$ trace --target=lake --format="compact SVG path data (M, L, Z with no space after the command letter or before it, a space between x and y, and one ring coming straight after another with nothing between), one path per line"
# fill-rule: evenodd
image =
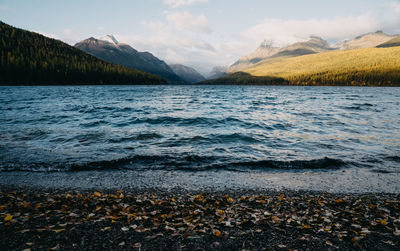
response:
M44 186L90 186L120 187L129 186L192 187L231 187L309 189L336 191L345 191L349 189L362 192L374 191L395 192L400 190L400 88L258 86L58 86L42 86L38 87L0 87L0 184L21 183L40 184Z

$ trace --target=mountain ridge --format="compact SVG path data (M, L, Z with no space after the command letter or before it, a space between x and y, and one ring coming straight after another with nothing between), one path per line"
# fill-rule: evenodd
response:
M298 42L282 47L276 47L272 46L272 42L266 42L265 39L255 51L245 56L243 56L238 60L228 67L227 73L232 73L241 71L253 67L263 60L277 58L286 58L306 55L326 52L336 50L349 50L365 48L373 48L385 43L392 39L396 39L396 35L389 35L381 31L374 32L363 34L354 38L355 39L341 41L334 44L330 44L325 40L320 37L312 36L306 41L302 42ZM390 46L396 46L395 42Z
M240 72L233 73L221 78L207 81L205 84L235 84L292 85L337 86L400 86L400 46L387 48L364 48L352 50L338 50L315 54L296 57L269 59L265 59L253 67Z
M172 67L171 68L175 73L176 74L184 80L190 83L194 83L202 81L206 80L205 79L205 77L203 76L193 68L180 64L173 64L168 66Z
M149 52L140 52L129 45L124 43L119 43L111 34L98 39L91 37L75 44L74 46L79 49L94 56L106 61L122 65L131 68L154 74L167 80L168 83L179 84L185 83L185 81L175 74L173 70L163 61L159 59Z
M311 36L308 41L301 42L297 42L284 47L276 47L272 46L272 42L268 45L265 40L261 43L259 47L252 53L246 56L242 57L228 68L227 72L230 73L241 71L256 64L261 61L268 58L285 57L292 57L323 52L327 51L332 49L328 43L328 42L319 37Z

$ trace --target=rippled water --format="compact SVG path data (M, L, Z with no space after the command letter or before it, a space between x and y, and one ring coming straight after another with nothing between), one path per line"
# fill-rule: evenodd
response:
M0 170L58 171L107 170L186 170L190 171L225 170L236 172L279 170L338 170L353 168L363 168L373 173L400 173L400 88L380 88L245 86L78 86L74 87L0 87Z

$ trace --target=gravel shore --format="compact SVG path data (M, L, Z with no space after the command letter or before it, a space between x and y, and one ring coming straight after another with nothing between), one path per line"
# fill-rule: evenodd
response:
M282 192L242 190L238 191L198 192L179 190L165 192L158 190L100 191L74 191L58 190L46 191L41 189L1 187L0 192L0 250L7 250L158 250L162 249L183 250L324 250L332 249L349 250L400 250L400 194L334 194L318 192L302 192L288 191Z

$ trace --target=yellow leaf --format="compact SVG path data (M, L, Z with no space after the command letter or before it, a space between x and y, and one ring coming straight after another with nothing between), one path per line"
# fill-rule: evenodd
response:
M215 231L215 236L218 237L222 236L221 235L221 232L218 230Z
M304 229L310 229L311 227L311 226L307 224L302 226Z
M217 208L216 213L218 216L222 216L225 215L225 211L223 210L218 209Z
M229 198L228 196L227 201L230 203L234 202L234 199L230 197Z
M7 214L4 218L5 221L9 221L14 217L11 215Z
M92 195L99 197L101 196L101 193L99 192L94 192L94 194Z
M54 230L54 232L59 233L66 230L64 229L66 228L61 228L63 229L58 229Z
M387 220L385 219L383 220L381 220L380 223L384 226L386 226L387 222Z
M101 231L105 231L111 229L111 227L106 227L102 229L101 230Z

